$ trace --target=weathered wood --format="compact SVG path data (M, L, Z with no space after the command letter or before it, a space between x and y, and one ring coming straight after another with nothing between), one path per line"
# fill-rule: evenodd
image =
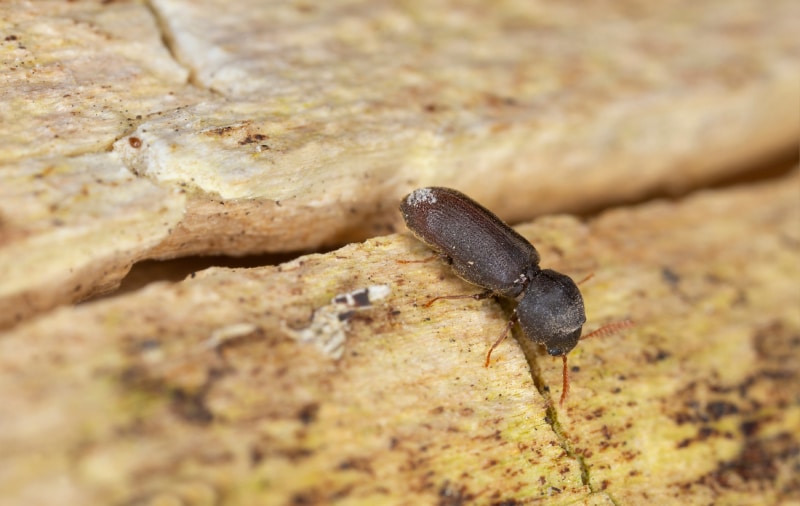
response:
M394 203L412 187L430 184L457 186L508 220L521 221L546 212L583 210L691 188L795 148L800 129L800 92L796 80L798 3L790 0L599 4L544 6L529 2L455 5L450 2L328 2L308 8L288 3L157 0L150 2L2 2L4 66L0 88L0 326L113 287L131 263L142 258L308 250L392 232L399 222ZM31 176L30 167L64 163L89 176L95 169L92 157L103 155L138 177L122 178L113 193L123 199L149 183L181 217L177 224L155 211L152 199L136 199L129 205L102 206L107 186L88 177L84 188L57 188L60 180L46 172ZM20 214L19 208L44 207L40 186L49 187L64 200L86 199L81 211L60 209L35 216ZM116 255L116 235L129 215L140 217L134 226L154 233ZM81 236L86 211L93 215L94 237L83 244L59 238ZM68 290L52 290L31 273L51 272L51 284ZM39 251L20 255L32 242Z
M633 318L638 326L617 335L584 341L570 355L573 385L567 404L559 409L560 361L510 339L497 348L490 368L482 367L486 350L505 324L505 311L495 301L445 301L423 308L430 296L474 291L439 262L403 263L428 257L430 251L407 235L391 235L348 246L325 255L309 255L275 267L206 270L178 284L155 284L137 293L55 311L0 336L0 487L4 500L14 504L154 504L169 500L195 504L461 504L491 504L505 501L601 504L759 504L798 501L800 490L795 471L800 453L800 409L797 397L800 323L797 255L800 242L799 174L797 170L779 181L703 193L679 202L664 201L610 212L586 223L565 216L545 218L517 229L539 248L543 264L580 278L593 271L596 275L582 286L591 328L623 318ZM338 361L306 338L333 339L330 298L369 285L386 285L389 295L352 315Z

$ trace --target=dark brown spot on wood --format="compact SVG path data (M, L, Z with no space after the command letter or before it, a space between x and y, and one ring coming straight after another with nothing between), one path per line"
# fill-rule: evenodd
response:
M308 425L316 421L320 407L318 403L309 403L301 408L298 414L298 418L303 425Z

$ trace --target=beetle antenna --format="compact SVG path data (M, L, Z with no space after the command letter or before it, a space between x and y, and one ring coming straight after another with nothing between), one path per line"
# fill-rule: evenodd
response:
M593 272L589 274L576 283L576 285L580 285L594 277L595 273Z
M609 323L593 331L588 334L584 335L579 339L583 340L591 337L602 336L607 336L615 333L623 329L632 327L636 324L631 320L624 320L622 321Z

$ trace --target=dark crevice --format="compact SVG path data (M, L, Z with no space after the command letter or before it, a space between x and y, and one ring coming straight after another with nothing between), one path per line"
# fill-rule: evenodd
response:
M114 291L88 300L89 301L119 296L137 291L154 282L180 282L195 273L212 267L227 268L251 268L277 265L312 252L306 251L304 252L295 252L264 254L237 257L220 255L210 256L194 256L165 260L145 260L134 264L126 276L122 279L118 288Z
M800 152L797 146L792 146L780 151L771 153L756 160L752 160L737 167L730 167L723 174L699 176L687 184L685 183L678 186L666 183L635 198L628 199L620 198L591 207L581 209L574 212L576 216L583 218L593 217L613 208L638 206L656 200L664 199L675 201L679 201L699 192L711 190L720 190L775 180L786 176L800 164ZM570 212L567 208L563 212Z
M161 40L163 45L169 53L175 62L185 68L188 72L188 83L202 89L207 89L199 84L196 77L196 73L192 66L187 62L183 61L176 50L176 44L172 36L169 25L162 15L160 11L155 7L151 1L146 1L145 5L151 14L161 35Z
M116 291L93 299L120 295L136 291L153 282L160 281L178 282L195 272L213 267L243 268L276 265L293 259L305 254L329 252L344 244L337 244L324 249L281 253L252 255L239 257L219 255L213 256L196 256L184 257L168 260L146 260L136 263L122 281L120 286ZM711 186L698 187L683 195L668 197L677 199L685 197L694 192L712 189L720 189L756 183L784 177L798 166L797 152L772 159L772 163L750 169L720 180ZM541 394L553 405L548 386L543 384L536 363L537 350L525 350L534 379ZM608 206L596 210L597 213L629 204L618 202L613 206ZM649 197L636 204L644 203L654 197ZM583 217L592 216L587 213Z

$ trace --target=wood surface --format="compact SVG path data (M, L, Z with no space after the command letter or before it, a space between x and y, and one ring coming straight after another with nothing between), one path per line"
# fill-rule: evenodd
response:
M591 3L335 1L322 4L167 0L0 2L0 504L236 505L373 504L800 504L800 198L797 3L748 1ZM528 343L516 328L484 369L485 352L504 327L512 307L494 300L447 300L423 307L434 296L479 291L460 280L405 231L396 206L408 190L432 184L457 187L515 224L540 251L543 265L582 280L590 330L630 318L635 327L582 342L569 356L573 390L561 407L561 362ZM149 259L172 259L143 282L113 293L131 267ZM341 296L373 286L371 306L347 307ZM216 262L257 267L203 269L176 283L177 273ZM260 254L290 254L270 266Z
M585 223L568 216L547 217L517 229L539 247L544 264L580 278L595 273L583 286L590 329L630 317L637 326L616 335L584 341L569 355L573 391L560 408L560 363L517 335L495 350L490 368L483 368L484 355L505 324L508 311L495 301L442 301L426 309L422 303L435 295L475 292L439 262L407 263L429 257L429 250L406 234L379 237L325 254L305 256L281 265L247 269L207 269L177 284L157 283L140 292L55 311L0 336L0 412L17 414L0 421L0 445L4 450L4 496L25 503L161 504L168 499L193 504L498 504L504 501L601 504L760 504L796 501L798 496L800 326L798 170L779 181L703 193L676 203L661 201L604 214ZM321 325L335 295L374 285L388 286L388 296L354 313L346 326ZM345 339L339 360L320 345L340 330Z
M137 260L195 255L239 255L325 249L400 229L395 203L412 188L433 184L457 187L514 223L548 212L597 210L611 204L682 193L777 158L796 157L800 130L796 24L800 9L792 0L765 3L752 0L697 2L539 5L526 0L501 4L436 2L344 1L323 4L164 0L111 2L79 1L3 2L3 71L0 92L0 324L4 328L61 304L73 303L112 289ZM116 240L129 232L140 241Z

